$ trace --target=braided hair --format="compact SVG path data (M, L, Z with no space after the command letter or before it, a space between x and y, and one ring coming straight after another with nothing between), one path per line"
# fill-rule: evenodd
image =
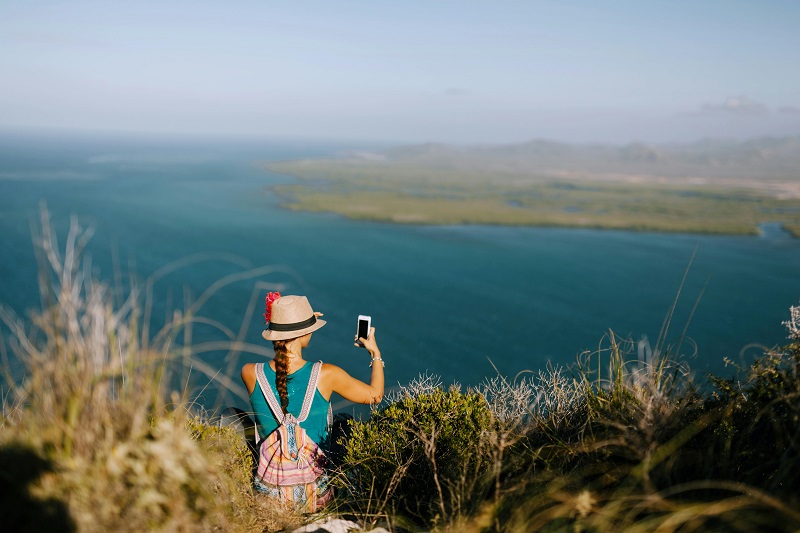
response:
M288 340L275 340L273 344L275 355L274 361L276 370L275 385L279 394L281 407L284 414L287 414L289 401L287 387L289 361L287 348Z

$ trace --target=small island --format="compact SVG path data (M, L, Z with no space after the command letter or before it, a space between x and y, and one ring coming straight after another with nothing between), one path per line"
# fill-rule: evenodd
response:
M542 140L519 144L463 147L434 143L367 152L354 152L339 158L276 162L266 165L269 171L296 176L300 182L272 188L282 199L283 206L293 210L336 213L352 219L397 223L443 225L469 224L570 227L738 235L756 235L763 224L777 224L795 237L800 237L800 137L754 139L746 142L704 141L691 144L653 146L635 143L624 146L596 145L574 145Z

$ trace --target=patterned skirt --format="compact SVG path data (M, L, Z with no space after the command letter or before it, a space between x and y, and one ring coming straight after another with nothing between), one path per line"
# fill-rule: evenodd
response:
M315 512L322 509L332 498L332 492L329 488L329 477L326 475L321 475L315 482L302 484L281 486L264 483L258 476L254 476L254 487L256 491L290 504L294 506L299 511L308 513Z

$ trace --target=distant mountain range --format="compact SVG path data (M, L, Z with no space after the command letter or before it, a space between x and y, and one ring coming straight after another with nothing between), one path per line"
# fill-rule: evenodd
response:
M613 174L671 177L730 178L800 180L800 137L765 137L745 141L707 140L686 144L661 144L657 145L634 143L621 146L596 144L585 145L571 144L547 140L535 140L518 144L461 146L438 143L430 143L392 148L370 157L378 156L387 162L435 167L458 168L512 173L575 174Z

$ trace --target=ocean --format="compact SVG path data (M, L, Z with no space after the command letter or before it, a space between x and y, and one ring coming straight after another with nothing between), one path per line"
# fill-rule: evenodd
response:
M319 141L152 138L116 135L4 133L0 138L0 302L22 315L39 303L31 228L36 224L40 204L45 203L62 245L72 216L95 231L87 249L94 275L114 286L134 273L142 280L171 264L176 268L155 282L155 319L201 295L215 280L264 266L262 274L227 285L207 301L200 312L236 333L245 327L244 341L262 344L263 296L276 287L284 294L305 294L329 323L313 337L307 357L337 364L363 380L369 378L368 355L352 344L358 314L371 314L386 366L387 386L403 385L421 374L438 376L444 384L475 385L500 373L509 379L526 372L575 364L580 354L606 345L609 333L654 345L671 306L677 301L667 338L700 379L707 371L727 376L734 371L725 361L746 364L765 349L785 342L789 307L800 302L800 241L768 225L759 238L551 228L399 225L353 221L329 214L295 212L281 208L270 186L295 179L265 170L266 161L332 156L370 145ZM237 382L240 365L260 356L212 352L196 355ZM196 328L196 340L225 339L220 330ZM212 402L213 385L200 395ZM257 311L243 323L253 300Z

